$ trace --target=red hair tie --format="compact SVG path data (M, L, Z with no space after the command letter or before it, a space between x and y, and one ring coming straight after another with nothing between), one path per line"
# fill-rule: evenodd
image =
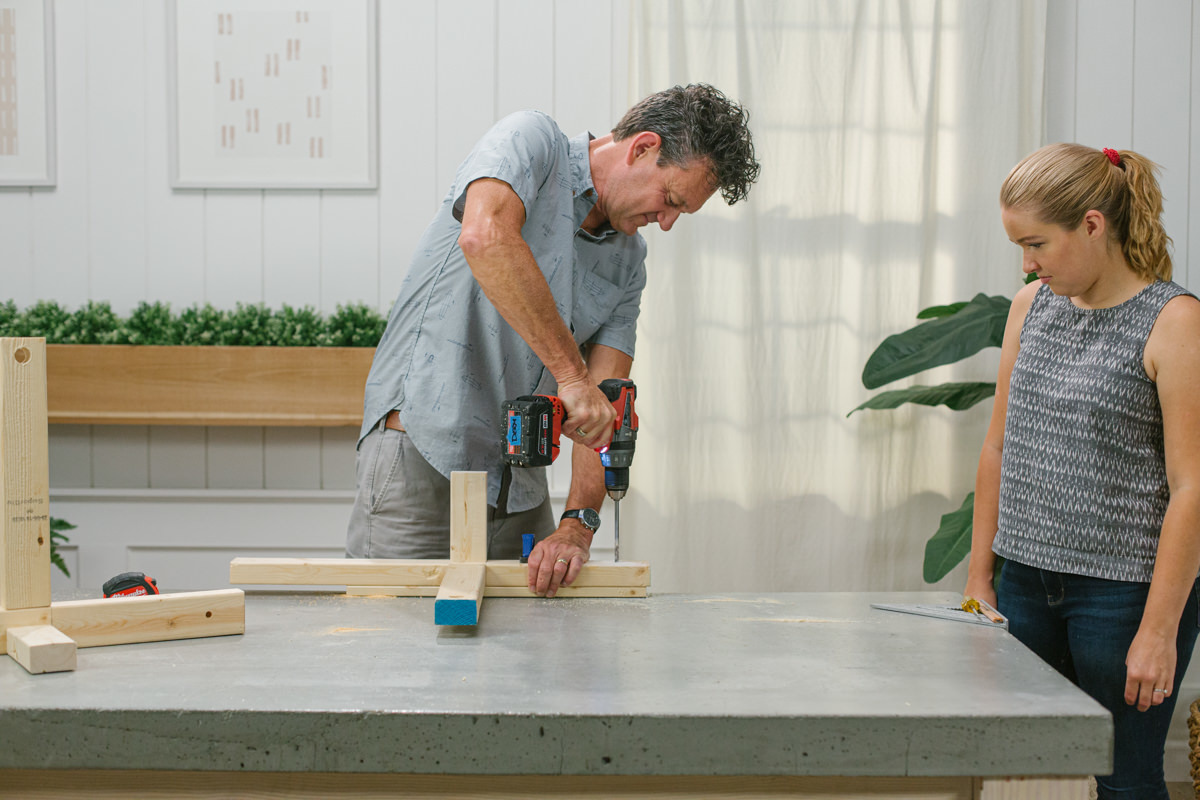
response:
M1119 153L1115 150L1108 148L1104 148L1103 151L1104 155L1108 158L1111 163L1116 166L1120 166L1121 162Z

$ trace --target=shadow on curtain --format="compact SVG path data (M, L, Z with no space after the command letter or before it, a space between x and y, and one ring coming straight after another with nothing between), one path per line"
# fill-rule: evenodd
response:
M634 372L642 425L630 496L623 502L622 556L652 562L654 590L663 592L920 590L924 542L971 488L990 403L965 412L921 408L845 415L870 394L860 385L861 366L882 337L912 325L920 308L985 293L1012 295L1021 284L1019 251L1004 238L995 196L1011 165L1041 142L1045 3L865 2L644 1L633 4L630 95L637 99L668 85L709 81L749 108L763 174L747 201L729 209L716 196L698 215L681 220L669 234L649 233L648 275ZM993 380L997 361L991 355L941 370L935 380ZM941 586L958 589L965 577L956 571Z

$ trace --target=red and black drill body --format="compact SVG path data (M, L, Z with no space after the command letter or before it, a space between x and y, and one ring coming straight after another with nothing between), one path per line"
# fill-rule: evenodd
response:
M566 410L558 397L547 395L529 395L505 402L501 406L505 418L504 463L517 467L549 466L559 455L562 423ZM636 387L632 381L625 379L605 379L598 387L612 403L617 413L610 444L598 450L605 472L605 485L610 497L617 501L623 497L629 486L628 471L634 455L639 421L635 409Z

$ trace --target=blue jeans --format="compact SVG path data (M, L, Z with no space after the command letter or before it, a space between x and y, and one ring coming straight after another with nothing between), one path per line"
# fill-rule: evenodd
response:
M1125 703L1126 655L1141 622L1150 584L1120 582L1033 568L1010 560L1004 563L998 593L998 609L1009 618L1009 631L1020 641L1110 711L1114 721L1114 768L1111 776L1097 776L1099 799L1168 800L1163 769L1165 739L1179 689L1200 629L1199 581L1194 585L1181 619L1176 642L1177 663L1172 694L1166 701L1143 712Z

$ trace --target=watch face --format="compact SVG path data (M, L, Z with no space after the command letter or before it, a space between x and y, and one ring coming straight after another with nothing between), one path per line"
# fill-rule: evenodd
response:
M591 508L570 510L566 511L562 516L563 519L570 518L574 518L578 519L594 533L600 525L601 520L598 512Z
M597 530L601 522L599 514L594 510L590 508L586 508L582 510L581 517L582 522L588 527L594 531Z

